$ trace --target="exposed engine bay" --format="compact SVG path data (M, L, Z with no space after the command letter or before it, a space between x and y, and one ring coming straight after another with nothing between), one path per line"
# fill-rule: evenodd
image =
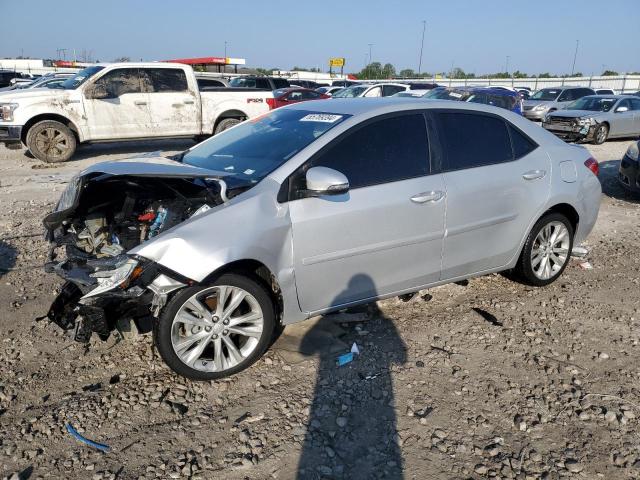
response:
M131 249L161 234L169 229L226 201L239 191L227 192L226 182L221 178L207 176L202 173L181 175L174 174L156 175L115 174L102 171L86 171L73 180L63 194L54 212L45 217L44 223L51 246L45 270L57 274L65 280L61 293L53 303L47 316L52 321L65 330L72 331L76 341L87 342L94 331L104 341L116 327L116 322L124 317L136 322L138 331L149 331L153 315L157 316L169 291L186 286L190 281L172 272L163 272L162 267L144 259L126 254Z

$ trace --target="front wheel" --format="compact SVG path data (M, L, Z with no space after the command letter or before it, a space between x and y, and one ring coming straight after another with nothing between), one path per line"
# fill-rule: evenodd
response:
M244 370L260 358L271 343L276 323L273 303L269 294L259 279L236 274L224 274L213 285L186 288L175 296L164 310L156 327L155 338L159 353L167 365L178 374L194 380L211 380L226 377Z
M600 124L596 129L594 133L593 139L593 143L597 145L603 144L607 139L608 137L609 129L607 125L605 124Z
M552 213L542 217L533 227L525 243L515 270L516 275L526 283L536 286L544 286L553 282L562 274L568 263L572 249L574 233L572 225L564 215L557 213Z
M75 152L77 145L76 139L74 133L65 125L57 121L46 120L34 124L29 130L26 137L26 143L29 150L36 158L48 163L57 163L69 160Z

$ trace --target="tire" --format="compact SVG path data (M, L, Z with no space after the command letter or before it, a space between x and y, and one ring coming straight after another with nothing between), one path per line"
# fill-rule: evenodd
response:
M550 284L560 277L569 262L573 245L574 230L567 217L559 213L550 213L539 219L533 227L526 240L514 272L519 279L532 286L544 286ZM544 237L551 241L557 231L560 238L556 238L552 246L547 248L544 241ZM543 270L547 266L549 270ZM564 231L564 236L560 236Z
M608 137L609 129L608 125L603 123L598 126L594 132L593 139L593 144L597 145L601 145L606 141Z
M234 118L227 118L222 120L217 124L217 125L215 129L214 135L226 130L242 122L240 119Z
M29 150L36 158L48 163L57 163L64 162L70 159L76 151L77 143L75 135L67 126L60 122L49 120L45 120L35 124L28 130L26 138L26 143Z
M165 363L177 374L193 380L214 380L235 374L247 368L260 358L271 344L276 328L275 309L270 295L259 278L235 274L223 274L211 285L186 288L173 297L164 310L154 330L156 346ZM224 294L226 310L218 308L218 295ZM250 315L256 318L234 325L233 321ZM240 298L240 294L245 295L236 308L231 308L230 302ZM240 331L251 334L242 336Z

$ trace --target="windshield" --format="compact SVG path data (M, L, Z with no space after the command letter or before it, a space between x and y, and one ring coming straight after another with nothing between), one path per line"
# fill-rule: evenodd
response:
M343 89L337 92L332 95L333 98L352 98L360 96L368 87L366 86L354 86Z
M466 94L466 92L460 92L452 90L445 88L436 88L425 94L422 98L438 99L443 100L462 100Z
M75 89L84 83L91 77L104 68L104 66L93 66L84 69L80 71L60 84L59 83L59 88L66 89Z
M591 97L587 96L579 99L573 102L566 107L567 110L582 110L602 112L606 112L610 111L614 104L616 103L617 99L613 98L603 98Z
M233 175L225 178L230 188L248 186L255 184L329 130L351 115L325 113L312 111L283 109L274 111L261 117L243 123L236 127L223 132L187 152L182 159L184 163L207 169L226 172Z
M530 100L555 101L560 94L562 90L560 89L550 89L546 88L538 91L533 94L530 98Z

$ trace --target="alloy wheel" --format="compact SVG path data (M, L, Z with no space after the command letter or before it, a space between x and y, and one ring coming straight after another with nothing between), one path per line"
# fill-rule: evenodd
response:
M545 225L539 232L536 237L531 250L531 265L534 275L541 280L547 280L555 276L563 267L569 258L570 236L568 229L562 222L554 221Z
M53 159L63 158L71 147L67 136L61 131L54 127L49 127L38 132L35 140L37 148L45 155Z
M264 326L264 317L259 303L251 294L240 287L219 285L202 291L191 297L183 303L174 317L171 329L171 341L173 349L181 362L194 369L209 372L221 372L236 366L248 357L256 348L262 335Z

